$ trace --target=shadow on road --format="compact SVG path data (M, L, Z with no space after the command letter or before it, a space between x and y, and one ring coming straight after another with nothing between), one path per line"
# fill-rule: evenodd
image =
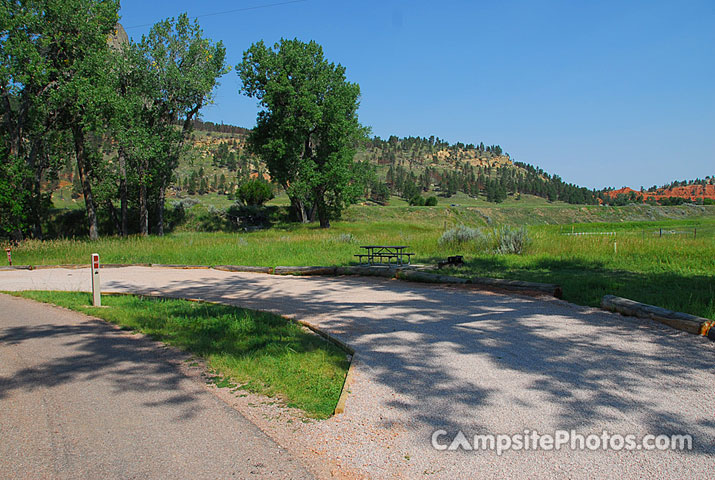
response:
M658 391L676 401L681 392L703 392L703 377L713 385L713 350L687 334L637 320L555 302L514 296L480 294L460 288L427 286L383 279L339 278L283 278L278 282L266 276L241 276L221 278L197 275L193 280L173 280L161 291L175 297L206 299L275 312L308 320L341 337L357 350L372 378L396 392L400 400L386 400L387 405L405 414L411 422L453 431L466 428L483 432L489 419L482 415L498 401L509 400L502 408L521 412L527 425L529 411L549 412L550 421L563 430L598 431L604 423L625 421L642 431L654 434L690 433L695 439L693 452L715 453L712 440L715 436L712 419L695 415L691 404L663 403ZM136 290L135 284L114 281L107 288ZM512 376L519 381L516 398L506 389Z
M47 343L49 350L42 352L32 361L32 365L17 369L9 376L0 376L0 400L8 396L13 389L20 389L30 391L78 381L101 381L111 389L111 394L120 394L133 391L159 394L161 402L148 402L145 406L159 406L167 403L181 406L181 418L186 419L193 417L197 412L196 398L179 387L179 383L187 380L176 364L187 357L173 349L160 346L147 338L123 332L102 321L89 318L83 321L65 324L67 317L75 314L40 306L33 307L46 309L42 314L47 317L54 313L60 319L58 323L37 323L37 319L17 319L17 323L30 323L26 325L15 325L0 329L0 344L9 347L25 343L53 339L53 343ZM156 398L155 394L146 398Z

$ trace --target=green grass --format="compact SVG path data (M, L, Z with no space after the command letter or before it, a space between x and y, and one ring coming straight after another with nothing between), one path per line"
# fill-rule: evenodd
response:
M451 273L556 283L562 285L565 299L579 304L597 306L603 294L613 294L672 309L715 319L715 207L621 207L551 206L460 207L354 206L330 229L320 229L317 225L280 224L268 229L247 233L207 233L184 231L161 237L103 238L96 242L77 240L26 241L12 250L15 264L49 264L88 263L91 252L99 252L103 263L159 263L216 265L223 264L268 266L287 265L350 265L361 244L408 244L418 263L434 263L450 255L465 255L466 268ZM457 248L440 246L438 240L444 230L460 224L475 227L491 228L502 224L527 225L533 242L523 255L495 255L465 246ZM572 230L576 232L616 232L615 238L611 235L569 236Z
M52 199L53 207L57 209L65 209L69 210L80 209L85 209L84 199L80 196L78 199L73 199L71 194L72 188L71 184L55 190L52 195Z
M148 335L154 339L173 345L204 358L215 375L212 380L219 386L234 387L236 383L249 391L281 398L290 406L300 408L313 418L326 418L333 414L349 365L345 352L318 336L281 316L229 306L179 300L169 300L130 296L102 296L103 309L91 307L91 295L84 293L64 292L28 291L11 294L57 305L104 319L110 322Z
M571 231L571 227L559 226L532 227L530 231L533 242L525 255L494 255L476 252L467 256L467 265L462 269L445 269L445 273L466 276L474 275L561 284L563 288L564 299L582 305L598 306L603 295L612 294L675 310L715 319L715 221L711 219L698 222L688 221L659 222L657 226L639 222L611 224L580 224L574 226L574 231L615 232L615 235L572 236L564 234ZM665 230L679 232L659 236L660 225ZM698 230L698 238L693 238L693 228Z

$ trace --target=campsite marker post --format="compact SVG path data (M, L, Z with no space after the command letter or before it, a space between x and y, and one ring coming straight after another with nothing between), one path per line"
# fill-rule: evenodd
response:
M95 253L91 256L92 260L92 282L93 302L93 306L97 307L101 306L100 278L99 273L100 264L99 263L99 255Z

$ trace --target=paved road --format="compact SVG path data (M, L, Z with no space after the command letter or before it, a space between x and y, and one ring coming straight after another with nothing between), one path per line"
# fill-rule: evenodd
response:
M358 350L356 372L345 414L323 422L300 427L305 442L350 472L363 472L375 478L397 477L412 478L605 478L711 478L715 461L715 343L647 321L623 317L558 301L492 294L461 288L438 287L376 278L304 278L232 273L209 270L176 270L133 267L101 271L105 290L154 293L219 301L272 311L304 319L342 338ZM431 445L431 434L440 428L448 433L439 440L448 443L461 429L470 439L473 434L512 434L536 431L545 435L571 429L578 435L609 433L627 435L692 434L692 451L591 451L567 447L556 450L509 451L498 457L494 451L437 451ZM90 276L88 270L44 270L0 273L0 289L47 289L90 290Z
M21 299L0 295L0 479L84 479L139 478L143 479L294 478L311 478L310 474L252 424L205 389L198 379L192 379L181 373L175 363L182 359L170 349L158 349L155 343L118 330L105 323L82 315Z

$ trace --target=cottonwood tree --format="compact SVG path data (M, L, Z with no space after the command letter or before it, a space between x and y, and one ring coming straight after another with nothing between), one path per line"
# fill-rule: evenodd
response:
M219 77L227 71L224 62L225 50L220 42L214 44L204 37L198 24L189 20L185 13L176 18L167 19L154 25L148 34L137 43L127 40L116 48L114 67L114 111L112 132L117 145L117 152L122 234L126 235L129 186L135 192L139 213L139 233L147 236L149 232L149 214L152 203L156 214L156 233L162 236L164 229L164 203L166 190L172 180L185 142L189 137L199 110L211 100L211 94Z
M284 187L299 219L303 222L319 219L321 227L329 228L331 219L337 218L345 207L363 191L365 175L357 171L353 159L358 141L367 131L358 123L359 86L346 80L344 66L326 61L321 46L316 43L283 39L272 48L267 47L263 41L253 44L244 54L243 61L235 67L242 82L241 92L258 100L262 110L258 113L257 124L249 136L250 149L266 162L272 179Z
M91 240L98 238L97 201L106 206L123 234L127 234L127 205L130 192L138 192L142 223L140 231L148 234L148 205L151 197L157 210L157 232L162 234L164 195L193 122L202 106L207 102L219 76L227 71L224 64L225 51L222 45L203 38L200 28L185 15L158 23L139 44L117 40L118 1L109 0L17 0L0 2L0 155L0 216L4 233L19 236L31 231L36 236L41 236L40 221L50 202L51 191L41 190L47 174L60 169L71 151L77 163L78 179L84 197ZM117 216L112 202L119 195L121 204L121 221ZM111 150L118 151L118 162L107 161Z
M91 238L97 238L97 223L90 181L93 160L91 134L97 125L98 106L103 98L101 77L105 72L108 35L117 20L118 2L90 0L17 0L3 2L0 6L0 96L3 140L7 147L3 159L3 173L14 175L4 178L6 192L10 188L18 191L18 204L11 209L20 231L29 223L34 224L33 235L41 237L39 222L43 211L49 204L49 192L42 192L40 184L46 171L56 169L66 148L70 146L75 155L84 193Z
M49 0L45 2L44 21L48 23L49 34L51 39L47 55L56 72L58 84L50 100L50 108L59 118L63 129L71 133L74 152L85 202L90 239L95 240L99 236L96 204L92 187L95 179L102 177L102 138L106 133L106 117L108 113L108 100L112 94L111 87L108 39L118 21L118 1L76 0L55 1Z
M150 139L150 143L139 148L134 164L139 176L140 233L148 235L148 194L153 191L157 214L156 233L163 235L165 193L171 181L185 142L190 136L194 120L203 106L211 101L211 94L218 82L218 78L228 71L225 64L225 49L221 42L214 43L203 37L203 33L197 22L191 22L185 13L174 19L167 19L156 24L137 46L138 53L135 67L141 74L141 86L136 96L142 104L137 129L148 133L143 137Z

